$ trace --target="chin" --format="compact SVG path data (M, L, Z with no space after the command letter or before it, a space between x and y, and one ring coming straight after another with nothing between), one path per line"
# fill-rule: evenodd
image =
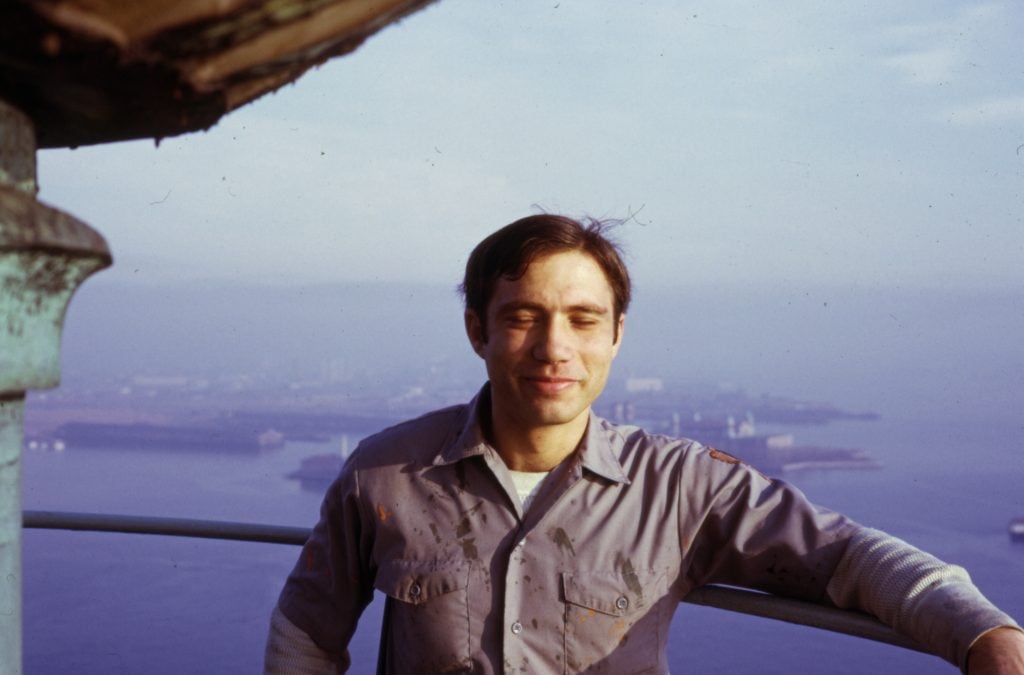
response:
M538 423L547 426L556 426L570 423L576 420L582 415L586 413L587 408L574 407L570 409L560 408L553 409L549 408L537 411L535 418Z

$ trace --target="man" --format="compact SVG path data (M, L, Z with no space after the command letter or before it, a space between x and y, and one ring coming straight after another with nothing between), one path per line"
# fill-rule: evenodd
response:
M814 506L785 482L768 479L730 456L694 442L651 435L636 427L611 425L590 412L622 342L630 292L629 276L614 245L603 236L601 224L542 214L514 222L482 241L470 256L463 285L466 329L471 345L487 366L488 382L470 404L438 411L382 432L362 442L324 498L321 519L286 584L272 619L266 658L266 672L333 672L348 666L347 644L374 588L388 595L381 645L381 667L386 673L521 672L668 672L665 648L674 608L691 589L707 582L727 583L868 611L970 672L1024 672L1024 632L980 595L962 569L947 565L895 539Z

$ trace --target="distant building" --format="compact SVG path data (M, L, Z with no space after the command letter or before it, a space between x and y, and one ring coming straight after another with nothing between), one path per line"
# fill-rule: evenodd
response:
M643 378L629 377L626 381L626 391L629 393L654 392L660 392L664 390L663 380L660 378Z

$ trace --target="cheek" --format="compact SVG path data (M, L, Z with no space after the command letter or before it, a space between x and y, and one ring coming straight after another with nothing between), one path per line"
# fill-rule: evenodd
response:
M620 342L613 342L611 333L602 333L587 337L581 341L579 346L580 352L589 358L596 361L601 360L611 360L617 352Z
M488 370L492 370L496 368L501 368L520 359L521 346L509 342L502 337L496 336L492 336L489 342L484 346L481 354L487 364Z
M601 372L605 374L609 371L614 357L614 352L610 351L607 348L598 352L593 352L585 359L590 369L596 372Z
M525 351L529 342L528 337L528 333L524 331L505 331L493 334L489 346L492 353L499 358L505 358L510 357Z

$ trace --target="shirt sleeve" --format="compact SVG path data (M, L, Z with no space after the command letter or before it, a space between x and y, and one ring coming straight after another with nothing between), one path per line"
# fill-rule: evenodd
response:
M968 650L981 635L995 628L1004 626L1019 628L1014 620L991 604L972 583L966 569L948 564L898 539L877 530L863 528L854 534L828 585L828 596L839 607L860 609L874 615L899 632L912 638L935 653L965 670Z
M276 606L271 616L270 628L264 656L264 675L331 675L344 671L339 661L318 647L307 634L289 621Z
M885 533L862 526L837 513L812 505L798 489L781 480L766 478L753 469L713 449L706 454L721 461L704 461L699 465L704 477L697 482L702 514L700 545L692 555L692 584L723 583L864 611L963 669L969 648L983 633L1001 626L1017 627L1013 619L993 606L976 588L963 568L945 563Z
M307 635L315 646L338 664L343 673L350 663L348 645L360 616L372 598L374 576L370 563L372 544L373 522L364 514L360 503L358 477L353 456L342 470L341 474L328 490L321 507L320 519L303 548L299 558L287 580L278 600L278 610L293 626Z
M686 552L688 583L692 588L709 582L746 587L815 602L825 601L826 587L858 525L840 514L814 506L799 490L784 481L765 477L750 467L717 450L708 449L698 453L683 472L685 500L684 527L697 529L692 541L684 532L683 541L692 543Z

